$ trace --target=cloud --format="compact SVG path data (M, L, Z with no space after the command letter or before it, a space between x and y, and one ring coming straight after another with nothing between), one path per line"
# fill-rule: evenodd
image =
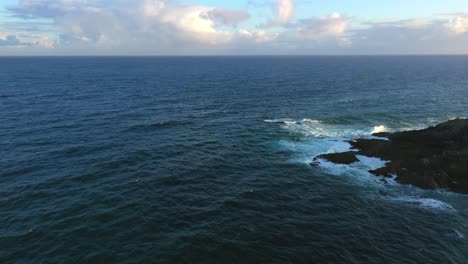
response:
M4 36L0 35L0 46L18 46L23 45L19 39L14 35L8 35Z
M340 37L342 38L338 38L338 45L341 47L351 47L353 43L351 39L352 38L346 37Z
M190 45L195 43L202 44L210 44L214 45L229 42L233 33L216 28L220 26L233 26L250 17L246 12L234 10L208 7L199 5L178 3L173 1L155 0L132 1L128 0L118 0L113 3L112 7L106 6L104 1L72 0L23 0L16 6L8 8L18 16L25 18L47 18L52 19L59 32L62 43L71 44L82 43L102 45L119 45L126 42L141 42L156 46L161 45L172 46L175 42Z
M296 39L301 42L306 41L312 42L316 44L322 43L322 45L329 45L333 42L340 47L351 47L353 42L347 31L351 23L351 19L338 13L333 13L328 15L299 20L295 23L289 25L287 28L295 33L290 35L289 39Z
M314 38L320 36L339 36L343 34L347 29L349 25L349 19L346 17L338 13L332 13L332 14L315 18L307 19L300 20L297 26L298 33L302 36L307 38L309 37Z
M380 54L407 53L468 53L468 13L441 14L431 17L381 22L364 21L357 18L338 13L319 16L294 19L295 3L291 0L249 0L248 10L238 10L203 5L171 0L21 0L18 4L6 8L14 18L0 23L0 31L9 33L0 35L1 51L13 47L17 50L50 50L76 54L126 54L146 55L185 54L332 54L340 53L353 54L376 53Z
M136 19L135 23L140 24L139 28L143 28L145 33L153 34L163 32L166 34L172 34L172 37L183 40L187 42L196 42L208 44L213 44L222 43L228 41L230 37L228 32L216 29L216 21L208 15L213 9L204 6L196 5L186 5L170 3L165 1L146 1L144 8L143 18L138 20L138 16L133 15L130 19ZM132 12L138 12L138 9Z
M459 15L451 19L446 23L446 27L449 32L456 35L464 34L468 32L468 13L463 13L465 14Z
M25 35L20 37L16 36L16 35L0 33L0 47L11 47L16 48L33 47L52 48L55 46L55 42L46 37L32 36Z
M362 54L364 53L369 54L460 54L468 52L468 34L454 34L449 26L454 17L446 17L444 18L435 18L431 20L412 19L408 20L392 21L384 23L365 23L365 28L351 30L349 36L353 43L352 52Z
M293 1L291 0L276 0L277 10L277 21L281 24L285 24L291 21L292 17L293 18L295 6Z
M92 4L99 4L103 1L101 0L90 1L86 0L21 0L17 5L8 7L7 9L15 13L16 16L26 18L52 18L63 15L77 12L81 12L82 10L87 8L91 8Z
M217 25L222 26L230 26L234 27L236 26L241 22L246 20L250 18L250 16L248 12L239 10L234 10L222 8L215 8L213 9L208 11L203 14L202 13L202 17L208 19L212 21Z
M264 43L273 41L274 39L278 37L278 34L271 34L264 30L260 29L252 30L250 31L248 30L243 29L239 31L240 36L239 36L242 41L242 39L247 40L252 40L256 43Z
M35 36L34 38L33 36L33 45L35 45L44 48L51 49L55 47L56 47L56 42L53 40L47 37L39 37Z

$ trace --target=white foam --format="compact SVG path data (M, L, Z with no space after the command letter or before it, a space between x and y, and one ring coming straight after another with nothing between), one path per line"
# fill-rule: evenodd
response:
M310 163L314 157L323 154L349 151L351 146L347 141L353 138L359 137L370 136L370 129L360 128L341 125L322 124L320 120L305 118L299 121L295 121L291 119L279 119L265 120L265 122L276 123L280 123L283 128L294 133L304 136L306 140L296 141L284 141L280 142L282 146L298 154L294 161L302 163ZM367 173L368 170L376 169L384 166L386 162L379 159L359 156L361 163L353 165L355 169L362 169ZM338 165L331 163L327 165L331 171L333 166Z
M296 120L285 118L279 119L268 119L264 120L264 122L281 124L283 128L290 131L307 137L310 136L322 138L326 137L337 138L347 138L347 139L359 137L369 136L372 134L372 130L368 128L339 125L324 124L319 120L314 119L306 118L300 120Z
M383 125L378 125L380 126L375 126L372 131L372 134L375 133L387 132L389 130Z
M323 123L318 120L304 118L300 120L284 119L279 119L265 120L265 122L278 123L283 128L299 136L297 140L283 140L279 142L282 148L288 149L294 153L294 157L289 161L307 165L311 163L315 157L322 154L344 152L349 151L351 147L347 140L359 137L372 138L371 133L390 131L383 125L372 127L366 127L342 125L335 125ZM386 178L382 181L383 177L377 177L368 172L383 167L388 162L381 159L357 155L359 161L348 165L337 164L321 159L317 161L319 165L318 169L323 171L331 175L342 176L348 181L355 184L378 189L393 190L391 195L381 197L390 202L395 202L405 206L410 206L438 212L455 212L456 210L449 204L442 201L431 198L426 198L410 194L415 192L415 188L410 190L400 185L396 180L395 174L392 178Z
M306 118L302 120L302 122L307 123L319 125L317 124L321 124L321 121L319 120L312 119Z
M337 164L324 160L320 160L320 167L326 171L333 175L338 175L351 174L354 172L356 172L354 168L348 165L341 164Z
M339 138L343 139L344 138L351 138L356 137L367 134L366 131L357 129L342 127L344 126L339 126L323 125L319 123L294 123L286 123L287 126L285 128L290 131L296 133L301 134L305 136L311 136L321 138L327 137L330 138L335 138L335 139Z
M465 239L463 238L465 238L464 234L457 230L454 230L454 232L457 238Z
M285 124L289 123L292 124L297 122L291 119L267 119L262 121L265 121L263 122L272 123L276 123Z
M367 188L369 187L377 189L387 188L387 185L380 181L383 177L377 177L368 172L368 167L360 162L358 162L348 165L341 164L337 164L324 160L318 160L319 164L319 169L323 171L327 174L336 176L341 177L347 182L353 185L359 185Z
M363 156L361 155L357 155L357 157L360 161L361 164L368 170L373 170L384 167L386 165L387 161L385 161L379 158Z
M408 196L401 196L403 197L398 197L390 198L391 201L398 202L405 205L414 206L425 209L439 211L453 212L457 211L449 204L432 198L427 198Z
M293 141L281 141L279 142L282 147L291 151L294 152L296 157L291 161L295 162L307 164L312 163L313 158L321 154L339 152L344 152L349 150L351 146L347 142L342 140L320 139L313 139L315 140Z
M301 120L283 119L269 119L263 120L264 122L271 123L278 123L286 126L297 125L318 125L322 122L321 121L307 118L305 118Z
M285 125L294 125L298 123L295 121L287 121L287 120L283 122Z
M354 99L352 98L345 98L337 100L338 103L350 103L354 101Z

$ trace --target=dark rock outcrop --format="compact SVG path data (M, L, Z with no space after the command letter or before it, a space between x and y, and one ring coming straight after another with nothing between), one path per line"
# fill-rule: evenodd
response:
M391 133L379 133L373 135L379 137L385 137L389 140L381 139L359 139L349 142L359 155L373 157L377 157L389 161L385 167L370 172L376 175L388 177L396 174L396 181L403 184L409 184L428 189L447 189L455 192L468 193L468 119L454 119L426 129ZM325 158L333 162L342 157L343 152L329 155Z
M331 162L339 164L349 164L360 161L359 160L356 156L356 153L352 151L348 151L350 152L337 153L325 154L317 156L314 160L315 161L318 159L324 159Z

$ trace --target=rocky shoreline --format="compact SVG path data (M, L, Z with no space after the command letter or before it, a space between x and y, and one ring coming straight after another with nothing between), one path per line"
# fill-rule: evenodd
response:
M360 139L349 141L353 151L320 155L315 158L311 166L319 166L318 158L339 164L350 164L360 160L355 155L360 155L379 158L388 162L384 167L371 171L373 175L388 177L396 176L395 180L402 184L409 184L426 189L444 189L460 193L468 194L468 119L454 119L426 129L391 133L384 132L372 134L383 139Z

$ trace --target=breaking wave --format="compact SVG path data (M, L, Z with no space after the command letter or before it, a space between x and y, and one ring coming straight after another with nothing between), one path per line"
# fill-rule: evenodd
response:
M395 197L389 198L390 201L400 203L400 204L410 206L417 207L430 210L442 211L451 212L455 212L455 210L450 204L431 198L412 196L404 196L400 197Z
M330 153L343 152L352 150L348 141L358 138L372 138L373 133L393 131L384 125L369 126L341 124L331 124L320 120L304 118L300 120L286 119L272 119L264 120L265 122L278 124L284 129L290 132L294 136L290 139L286 139L280 140L279 144L283 149L287 149L293 153L293 157L290 161L296 163L300 163L309 166L318 155ZM433 211L441 211L452 212L456 210L449 204L436 199L430 198L420 197L416 194L405 194L402 190L401 185L395 181L395 178L385 178L372 175L369 171L383 167L388 162L377 158L369 157L357 155L359 162L348 165L337 164L319 159L315 161L319 164L317 169L330 175L343 176L355 184L359 184L363 186L388 189L388 187L397 187L393 195L385 196L382 198L407 206L416 207Z
M372 133L377 133L386 132L389 130L383 125L378 125L380 126L375 126L373 130L372 129Z

